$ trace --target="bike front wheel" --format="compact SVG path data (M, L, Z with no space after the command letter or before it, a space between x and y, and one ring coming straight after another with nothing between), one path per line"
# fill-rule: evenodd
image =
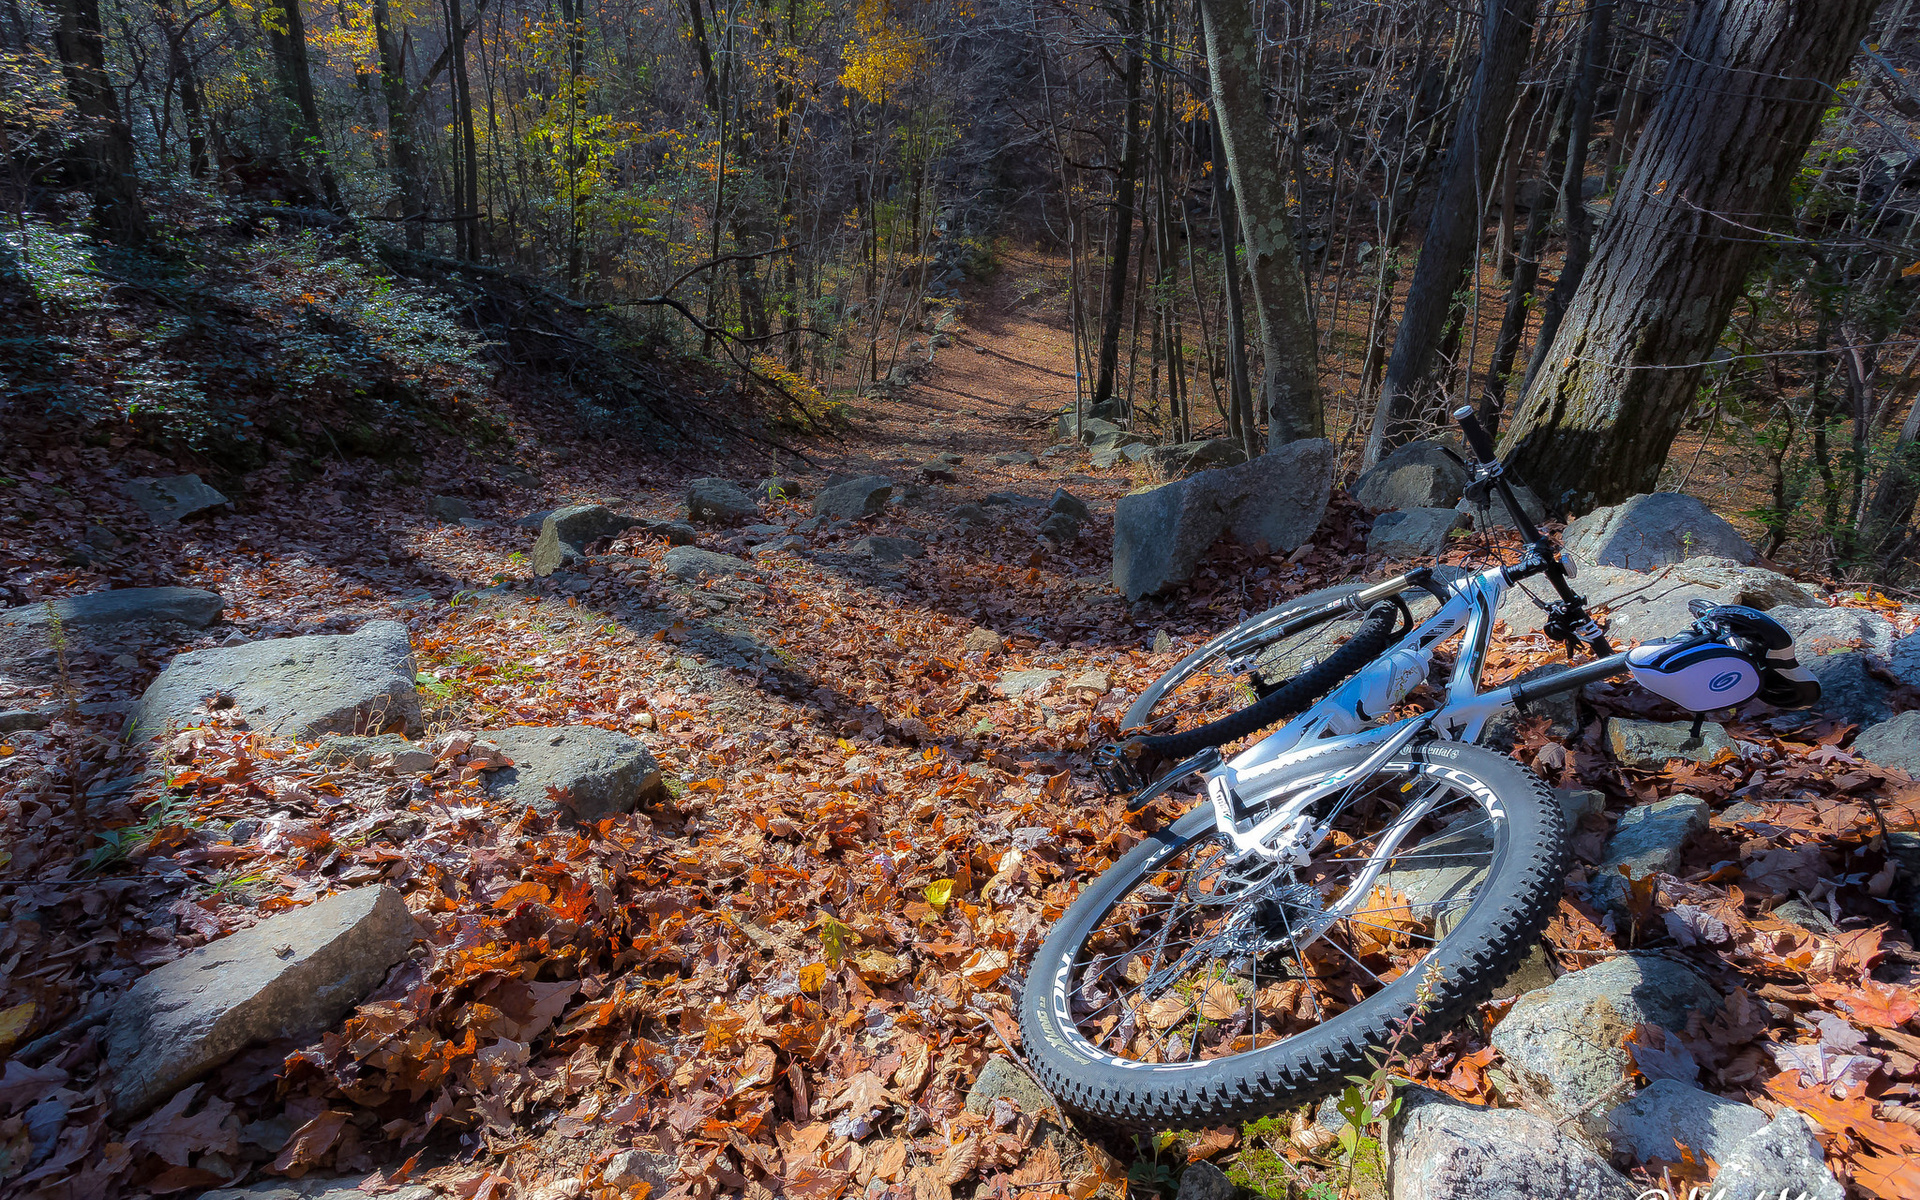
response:
M1336 1092L1349 1074L1367 1072L1366 1053L1395 1043L1406 1054L1438 1036L1484 1001L1527 953L1555 909L1567 863L1563 816L1537 777L1513 760L1475 746L1437 742L1405 750L1381 768L1317 802L1313 814L1321 833L1304 866L1286 866L1262 857L1238 858L1206 804L1146 840L1093 882L1068 908L1030 967L1020 1005L1023 1042L1034 1071L1059 1100L1076 1110L1136 1128L1194 1128L1241 1122ZM1290 767L1287 794L1334 780L1367 757L1366 748L1331 750Z

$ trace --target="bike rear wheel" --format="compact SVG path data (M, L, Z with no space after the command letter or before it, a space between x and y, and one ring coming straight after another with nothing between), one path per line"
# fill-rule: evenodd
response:
M1399 1037L1405 1053L1434 1038L1487 998L1536 941L1556 905L1567 860L1562 814L1537 777L1512 760L1475 746L1438 742L1405 750L1376 772L1319 802L1315 816L1329 831L1301 868L1282 868L1261 857L1237 862L1206 804L1149 838L1097 879L1069 907L1031 965L1021 1001L1022 1040L1034 1070L1058 1099L1078 1110L1136 1128L1193 1128L1247 1120L1337 1091L1349 1074L1366 1072L1365 1054ZM1316 754L1290 769L1288 793L1333 779L1368 756L1364 747ZM1373 879L1366 876L1388 833L1429 802ZM1340 921L1325 914L1358 887L1368 889Z

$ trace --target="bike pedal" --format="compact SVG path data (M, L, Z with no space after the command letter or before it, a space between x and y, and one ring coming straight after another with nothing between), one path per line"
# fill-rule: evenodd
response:
M1124 743L1111 743L1102 746L1094 752L1092 764L1107 794L1111 796L1130 796L1145 786L1145 781L1134 761L1140 748Z

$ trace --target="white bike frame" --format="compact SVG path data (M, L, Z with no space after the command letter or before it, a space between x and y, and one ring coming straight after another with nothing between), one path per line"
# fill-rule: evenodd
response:
M1441 739L1470 742L1478 738L1488 718L1516 704L1512 685L1484 692L1477 690L1495 614L1510 585L1505 567L1497 567L1451 582L1441 608L1385 653L1303 713L1231 759L1202 772L1219 830L1232 843L1237 860L1258 857L1302 866L1331 829L1330 823L1315 827L1311 809L1321 799L1370 776L1417 736L1427 731ZM1363 902L1403 839L1431 810L1439 791L1430 788L1406 807L1380 838L1364 869L1336 904L1319 915L1313 937ZM1370 723L1425 679L1435 650L1459 631L1465 636L1441 709L1379 726ZM1359 764L1303 786L1290 767L1335 748L1374 747L1373 752Z

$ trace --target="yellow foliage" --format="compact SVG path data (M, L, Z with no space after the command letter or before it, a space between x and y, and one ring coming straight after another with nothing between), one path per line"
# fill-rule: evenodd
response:
M844 70L838 79L842 85L872 101L881 101L913 77L924 59L923 39L892 21L886 0L860 0L855 16L856 36L848 42L843 51Z

